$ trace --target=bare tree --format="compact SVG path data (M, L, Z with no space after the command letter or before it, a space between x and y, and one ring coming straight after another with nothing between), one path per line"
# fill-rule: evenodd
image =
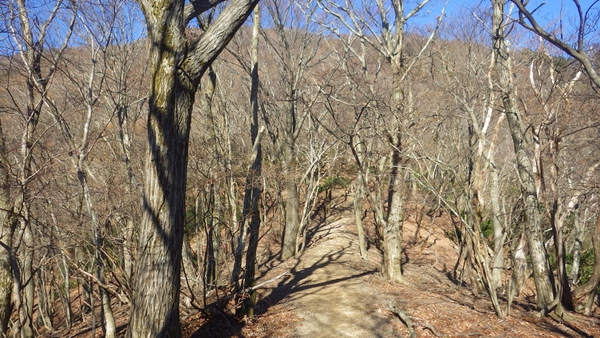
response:
M34 241L31 223L34 216L31 212L32 197L31 192L31 184L41 169L33 164L34 150L39 139L38 128L41 117L56 70L56 66L67 46L71 36L77 8L76 4L60 0L45 4L40 9L40 16L45 14L46 18L43 22L36 17L31 17L32 8L24 0L15 0L8 3L9 7L8 28L17 50L10 64L15 67L21 67L25 85L24 96L20 97L18 89L7 87L6 91L12 101L14 111L21 116L22 131L19 162L15 170L18 174L17 180L19 188L15 198L15 209L19 216L19 226L13 241L13 250L20 252L19 266L13 265L15 289L15 303L19 313L19 321L15 329L19 329L22 337L30 337L34 335L33 322L34 296ZM59 35L56 26L66 17L65 27ZM59 37L59 41L53 40L54 32Z
M518 9L518 22L526 29L538 35L542 38L558 48L565 53L571 56L581 63L592 82L600 89L600 76L588 54L591 47L591 41L586 41L586 37L597 27L600 19L598 15L598 5L600 1L596 0L592 1L587 8L582 8L579 0L572 0L576 10L578 24L576 30L575 37L575 41L570 42L562 38L563 34L561 32L560 37L555 33L549 32L538 23L534 15L535 13L544 3L531 11L527 6L529 1L519 0L511 0Z
M148 148L143 204L143 217L140 228L138 255L132 285L132 301L131 320L128 331L128 337L179 337L181 333L179 322L179 306L181 255L185 217L185 203L189 133L195 95L202 76L252 11L258 0L234 0L221 10L213 23L197 38L188 38L185 29L192 19L221 2L217 1L193 1L186 6L184 1L168 0L139 0L146 19L150 57L149 64L151 82L150 87L148 121Z
M367 2L363 1L359 6L348 1L321 0L317 2L323 11L341 23L343 30L324 22L320 23L341 37L343 31L347 30L360 41L359 46L367 45L383 58L390 68L391 86L388 99L383 102L377 102L374 106L385 107L390 115L383 119L386 123L381 126L380 137L385 139L390 152L382 164L388 176L386 198L376 201L377 221L383 235L383 246L384 258L382 269L386 278L394 282L403 282L402 265L402 228L405 215L405 178L407 174L407 161L406 152L409 147L407 133L411 125L415 109L410 87L406 82L411 70L437 31L437 27L432 32L428 40L409 62L405 48L405 31L408 21L418 13L428 4L429 0L420 1L411 9L407 9L405 1L399 0ZM360 49L350 49L360 60ZM443 17L443 13L438 18L438 25ZM384 212L384 203L388 204Z
M4 135L0 120L0 244L2 247L0 249L0 332L7 332L8 326L12 311L12 306L13 272L12 267L14 258L12 248L12 238L17 222L16 214L13 209L14 207L11 198L11 190L9 176L10 165L6 148Z
M441 128L459 128L458 132L446 132L440 145L431 153L432 147L427 145L426 140L415 140L419 145L419 153L422 158L420 169L428 175L415 175L417 181L434 193L454 216L459 242L459 254L454 273L458 280L466 280L475 291L484 286L499 317L504 315L498 299L497 291L502 285L502 277L504 270L504 245L507 235L501 213L499 177L505 163L497 158L498 143L502 141L500 133L505 116L496 114L497 94L493 78L494 54L481 45L472 41L470 35L435 48L433 57L434 63L433 74L435 83L452 98L457 107L449 109L450 118L444 119L449 125L436 120L435 134L442 133ZM482 20L462 18L453 24L469 28L467 34L475 34L471 29L478 32L486 29ZM436 169L428 169L428 162L452 175L454 184L445 183L436 173ZM492 249L481 228L493 223L493 244ZM445 151L446 144L455 144L451 150ZM456 31L467 30L453 26Z
M492 35L496 64L496 70L504 108L504 113L508 122L513 141L521 187L521 191L524 200L525 228L533 269L534 277L537 293L537 308L545 312L551 311L558 305L558 314L562 308L555 300L555 292L553 283L552 272L549 266L546 249L544 245L541 222L541 218L538 206L539 202L535 186L533 156L531 152L533 139L527 132L526 126L519 108L512 79L512 58L506 37L506 28L507 22L504 13L504 0L492 0L493 11L492 22Z
M580 63L595 87L596 94L600 84L600 76L597 72L597 66L590 57L590 53L594 52L595 44L590 38L597 26L600 19L598 15L598 7L600 1L596 0L589 3L588 8L582 7L579 0L573 0L572 2L576 10L576 24L573 41L564 38L563 32L552 32L541 26L534 15L544 4L532 10L527 1L519 0L510 0L518 9L518 22L525 28L573 58ZM559 298L569 307L573 307L573 301L567 280L565 263L563 258L564 254L563 231L563 224L565 219L573 210L583 192L575 192L566 206L558 201L559 194L557 185L558 175L558 167L555 162L551 161L550 166L551 200L550 217L552 224L557 255L558 283L558 292L557 299ZM600 278L596 271L600 270L600 264L595 261L593 280L574 290L573 295L574 300L580 299L590 293L590 288L600 282ZM559 151L559 145L562 138L561 132L551 128L554 132L550 137L550 148L554 154L550 157L552 161ZM551 118L555 118L555 112L544 104L544 110ZM596 243L597 228L593 234L595 255L600 256ZM571 83L565 88L568 95L572 89L573 83ZM597 165L593 164L589 169L593 170ZM564 96L565 89L559 88ZM562 23L563 18L559 18Z
M322 38L313 31L312 22L304 15L298 2L290 1L270 1L265 3L265 12L274 29L261 31L265 44L265 50L269 51L269 57L278 65L277 72L265 72L262 82L269 83L269 87L263 87L265 96L263 113L265 124L275 148L276 155L282 166L282 185L278 191L284 204L285 224L283 232L281 258L288 259L301 251L303 241L302 232L307 226L314 195L309 192L317 185L306 184L306 177L315 170L318 163L307 159L304 172L299 164L301 149L300 135L308 128L307 121L318 94L309 84L310 71L316 66L319 60L317 54ZM302 203L303 188L307 190L304 195L304 207Z

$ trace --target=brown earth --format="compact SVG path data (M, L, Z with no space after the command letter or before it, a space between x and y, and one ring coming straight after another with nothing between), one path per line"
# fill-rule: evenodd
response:
M424 221L414 244L417 227L412 216L405 223L404 240L406 248L404 270L407 283L403 285L393 285L384 281L378 272L381 256L374 246L369 247L368 260L361 259L358 252L357 237L350 201L338 200L339 204L329 216L312 230L310 243L301 257L283 262L273 260L264 264L259 283L283 276L262 288L256 321L237 322L223 313L211 316L211 320L197 319L186 328L196 337L409 337L408 328L391 309L398 309L410 319L417 337L600 337L598 308L592 318L570 313L566 322L560 323L549 318L536 316L533 290L527 287L513 305L511 316L499 320L485 294L476 295L450 277L457 255L456 246L445 234L452 229L448 219L442 216L431 223L429 219Z
M381 255L374 245L370 245L367 260L360 259L351 199L338 195L329 206L326 216L322 208L315 217L317 223L309 232L309 243L304 253L298 258L282 262L276 259L279 246L273 236L267 235L261 239L260 273L257 282L260 286L256 318L252 320L237 320L232 314L232 302L216 302L220 306L210 306L207 310L185 318L182 328L185 337L324 337L409 337L407 326L391 309L396 309L409 318L417 337L600 337L600 311L596 306L592 317L571 313L563 323L535 315L535 296L531 282L512 306L511 317L500 319L496 316L486 294L473 294L470 289L453 279L451 272L457 258L457 247L446 235L453 230L449 219L443 215L432 219L426 216L416 236L417 226L414 218L417 206L410 206L404 228L404 269L406 284L396 285L385 282L378 273ZM51 337L92 337L91 322L88 315L87 320L80 322L69 332L55 332ZM115 309L120 336L124 335L128 318L126 305ZM373 221L367 216L365 222L369 234L373 237ZM102 336L99 327L95 331L95 336Z

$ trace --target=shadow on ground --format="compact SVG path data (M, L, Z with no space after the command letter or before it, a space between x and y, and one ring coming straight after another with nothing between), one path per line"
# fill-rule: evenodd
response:
M349 255L346 250L350 249L350 244L331 250L326 254L320 257L313 263L306 266L306 262L301 258L284 262L270 259L268 270L263 272L258 278L264 277L268 272L281 264L293 264L289 271L271 290L270 294L260 300L255 309L255 314L259 317L265 314L269 309L285 300L287 301L294 300L304 297L322 288L377 273L377 269L367 270L357 270L357 273L338 278L334 277L325 281L313 282L310 277L317 271L323 269L332 264L344 264L342 257L345 254ZM211 304L204 314L209 319L193 333L191 337L244 337L242 330L247 323L224 311L218 304ZM308 230L307 237L307 253L314 244L327 239L333 232L344 226L338 222L330 223L323 221Z

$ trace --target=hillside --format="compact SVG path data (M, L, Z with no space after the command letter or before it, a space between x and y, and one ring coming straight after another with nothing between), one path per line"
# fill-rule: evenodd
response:
M462 287L452 277L451 271L456 260L456 246L446 237L445 232L451 230L449 220L442 216L432 224L424 221L416 243L411 245L417 228L410 211L404 232L406 285L394 285L384 282L377 272L381 256L374 246L370 246L367 262L358 255L357 240L351 209L351 201L338 196L334 202L338 203L326 220L313 229L310 244L300 258L283 262L273 259L263 263L259 283L267 282L261 290L257 319L249 322L238 322L225 310L215 310L212 316L194 316L185 323L185 332L188 337L408 337L408 328L394 312L399 312L408 317L417 337L600 337L598 307L592 318L570 313L565 322L559 323L549 318L536 316L532 289L526 287L513 306L511 316L504 319L497 318L486 294L473 294L470 288Z

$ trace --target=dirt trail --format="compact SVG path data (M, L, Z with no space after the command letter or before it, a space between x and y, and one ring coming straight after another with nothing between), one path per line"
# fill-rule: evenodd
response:
M297 262L292 271L294 281L289 295L281 301L289 309L300 317L301 323L293 329L292 337L393 337L400 336L396 326L399 320L382 310L383 303L389 300L381 293L369 286L377 274L377 266L371 262L361 261L357 251L357 239L346 226L353 223L352 219L344 218L320 227L313 237L314 242Z
M314 228L307 248L301 257L283 262L274 260L263 265L263 281L288 272L276 284L262 290L258 311L260 320L242 330L242 337L324 337L408 337L409 331L399 318L389 310L390 304L401 310L411 319L417 337L441 337L462 336L487 337L600 337L597 320L573 314L571 323L560 324L547 318L536 317L532 305L531 291L525 290L524 295L515 302L511 317L500 319L496 316L486 295L473 293L470 288L461 287L450 276L449 272L456 261L457 250L445 234L452 229L449 220L424 221L415 240L416 224L410 217L404 224L404 273L408 284L396 285L385 282L377 273L382 255L372 246L367 261L359 257L355 225L350 202L345 200L330 210L336 211Z

